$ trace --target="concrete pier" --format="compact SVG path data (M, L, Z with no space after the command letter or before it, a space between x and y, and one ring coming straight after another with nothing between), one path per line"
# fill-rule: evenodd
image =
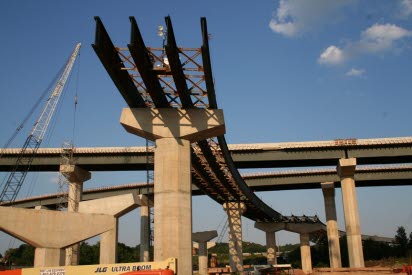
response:
M232 272L243 272L243 260L242 237L242 224L241 217L246 209L244 204L239 202L229 202L224 204L223 205L224 209L228 216L229 243L229 261Z
M312 272L312 266L311 255L309 237L309 233L301 233L300 236L300 246L301 256L302 270L307 274L311 274Z
M270 265L275 265L277 264L276 249L276 232L265 232L266 234L266 238L267 256L267 264Z
M125 214L133 210L143 204L140 197L135 194L131 193L128 194L93 200L81 202L79 205L79 213L98 214L103 214L112 216L114 219L114 225L112 229L104 232L101 236L100 243L100 264L112 264L117 262L117 253L118 231L118 219Z
M36 248L34 263L34 267L55 266L59 266L64 264L64 257L65 253L63 248L65 248L79 242L115 229L116 225L115 217L109 215L76 213L46 210L30 209L24 209L5 207L0 207L0 229L24 242L28 243Z
M150 247L150 206L149 199L144 194L142 197L142 203L143 203L140 208L141 217L140 234L140 261L142 262L146 262L150 261L150 255L149 251Z
M60 165L60 173L64 175L69 182L68 199L68 203L67 212L78 212L79 203L82 199L83 187L83 183L91 178L91 173L75 165ZM66 254L65 265L79 265L79 260L80 246L78 243L66 249L65 256Z
M337 168L338 175L340 176L341 180L342 197L344 212L345 223L347 238L348 249L350 268L360 267L364 267L364 261L359 216L358 206L356 194L356 190L354 177L356 166L356 160L354 157L349 159L340 159Z
M339 238L339 233L338 229L336 209L335 198L335 190L333 182L326 182L321 184L322 190L323 192L325 209L327 230L328 244L329 252L330 268L342 268L341 262L341 258Z
M158 109L131 109L125 108L122 113L120 121L124 128L131 133L152 140L156 140L154 176L155 183L154 190L154 203L155 207L154 226L154 261L161 261L175 256L178 260L178 274L192 274L192 216L191 185L191 143L225 133L225 128L222 110L194 109L174 109L170 108Z
M311 232L315 232L321 230L326 230L325 226L321 224L313 224L295 223L273 222L256 222L254 227L265 232L276 232L282 230L284 230L300 234L301 246L301 262L303 271L309 274L312 270L311 253L310 251L309 238Z
M193 241L198 243L199 245L198 253L199 259L198 258L199 266L199 274L202 275L208 275L208 241L209 241L218 236L217 231L213 231L197 232L192 234L192 239Z

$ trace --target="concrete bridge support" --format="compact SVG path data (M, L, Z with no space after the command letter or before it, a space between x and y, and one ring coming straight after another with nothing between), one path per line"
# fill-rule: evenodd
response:
M230 267L232 272L243 272L243 260L242 237L242 223L241 219L242 215L246 209L244 204L240 202L229 202L224 204L223 205L224 209L228 216L229 243L229 259Z
M141 215L140 236L140 261L142 262L146 262L150 261L150 255L149 251L150 247L150 203L148 197L144 195L142 195L142 204L140 208Z
M329 253L330 265L331 268L342 268L341 262L341 258L339 238L336 209L335 200L335 190L333 182L324 182L326 183L321 183L324 199L326 218L327 232Z
M105 214L114 217L114 226L112 230L104 232L101 236L100 245L100 264L111 264L116 263L117 259L118 226L118 218L138 207L143 204L140 197L132 193L130 194L122 195L111 197L87 201L81 202L79 205L79 213L96 214Z
M68 201L68 205L67 212L78 212L79 203L82 199L83 187L83 183L91 178L91 173L75 165L60 165L60 171L66 178L69 182ZM79 260L80 246L78 243L66 249L65 254L65 265L79 265Z
M300 233L300 246L301 256L302 270L307 274L311 274L312 272L312 266L311 255L309 237L309 233Z
M192 217L191 184L191 143L225 133L223 114L222 110L194 109L174 109L170 108L160 109L127 109L123 110L120 122L128 132L152 140L156 140L154 178L156 183L154 187L154 203L155 207L154 228L154 261L161 261L175 256L178 260L178 274L192 274Z
M265 232L266 234L266 238L267 256L267 264L270 265L275 265L277 264L276 249L276 232Z
M35 247L36 249L34 263L34 267L57 266L64 265L65 255L64 247L65 248L79 242L101 234L115 230L116 224L115 218L109 215L76 213L35 209L25 209L5 207L0 207L0 230L1 230Z
M193 241L198 243L199 245L198 253L199 257L198 261L199 263L199 274L202 275L208 275L208 241L209 241L218 236L217 231L204 231L206 232L201 232L193 233L192 235L192 239Z
M356 190L354 177L356 166L356 158L351 158L349 159L340 159L337 168L338 175L340 176L341 180L342 197L347 238L348 249L350 268L360 267L364 267L364 261L359 216L358 205L356 195Z

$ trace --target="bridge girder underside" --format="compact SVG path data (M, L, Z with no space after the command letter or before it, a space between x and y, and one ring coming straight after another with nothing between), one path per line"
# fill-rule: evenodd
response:
M170 16L165 18L167 33L163 48L152 48L146 46L134 17L130 17L131 29L130 43L127 48L115 47L99 17L95 17L96 23L95 43L92 45L102 64L130 108L180 108L184 109L199 108L218 109L212 75L206 18L201 18L202 46L198 48L181 48L177 46ZM200 141L192 145L192 181L202 191L220 204L227 202L243 202L246 207L246 211L243 215L254 221L269 221L315 223L320 221L315 217L308 217L284 216L267 205L256 196L243 180L233 162L224 135Z

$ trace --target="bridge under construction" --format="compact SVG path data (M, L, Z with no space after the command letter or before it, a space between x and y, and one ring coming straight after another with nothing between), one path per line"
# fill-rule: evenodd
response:
M154 146L118 148L69 148L71 162L61 163L61 157L64 150L60 148L28 148L23 152L18 149L3 149L0 161L0 171L9 171L14 168L15 172L34 171L59 171L69 181L68 197L63 201L68 212L44 210L57 207L61 202L58 194L17 200L13 191L9 201L2 201L0 215L5 218L0 222L0 229L36 247L35 266L53 266L77 264L79 255L76 246L81 241L97 235L101 236L100 263L111 264L116 262L116 253L118 218L136 208L141 207L141 261L149 262L150 228L150 208L154 206L154 261L163 261L176 257L178 274L192 274L192 195L207 195L222 206L228 217L230 267L233 272L243 272L242 229L242 215L256 222L254 226L266 233L268 264L276 264L276 243L275 232L283 230L299 233L301 242L302 269L308 273L312 271L309 239L320 234L327 234L331 268L342 268L339 243L339 237L344 233L347 237L350 268L364 268L361 232L356 187L411 185L412 167L412 138L358 139L345 139L329 141L259 144L228 145L224 135L226 131L223 109L218 109L212 71L206 18L201 18L202 45L198 48L185 48L177 46L171 18L165 17L166 33L163 48L153 48L145 45L136 20L130 16L130 43L125 47L115 46L99 17L95 17L96 25L95 40L92 46L102 64L128 106L122 110L120 122L127 132L154 142ZM256 196L255 191L264 191L320 188L324 196L326 219L325 224L316 216L283 215ZM97 190L83 191L83 183L90 179L92 171L138 171L154 171L153 182L123 186L115 186ZM240 174L239 168L256 168L321 167L325 168L268 173ZM345 220L345 233L338 230L335 200L335 188L341 188ZM29 157L31 161L15 166L20 160ZM204 246L210 237L198 241ZM205 265L202 260L200 269L204 272ZM29 221L31 227L24 226Z

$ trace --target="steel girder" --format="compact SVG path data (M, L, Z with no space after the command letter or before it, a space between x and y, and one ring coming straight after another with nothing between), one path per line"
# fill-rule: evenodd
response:
M191 56L185 53L183 48L177 48L173 27L169 16L165 18L167 29L167 43L159 56L154 53L154 48L146 47L134 18L130 16L131 26L131 41L128 48L133 59L129 58L129 54L122 53L120 48L111 47L111 50L117 49L124 62L130 63L131 67L122 69L132 71L131 76L136 86L133 92L138 92L146 104L141 104L137 107L163 108L176 106L183 109L201 107L212 109L217 109L217 104L211 66L206 17L201 19L201 24L203 44L200 49L190 49L196 53ZM268 206L253 193L242 179L234 164L227 146L224 136L219 136L216 141L212 139L203 140L192 145L192 168L194 183L204 192L220 203L232 201L243 202L246 206L245 216L256 221L278 221L286 222L290 220ZM191 62L196 66L193 70L184 67ZM184 72L189 71L198 73L203 71L204 75L195 74L189 75ZM194 59L200 54L203 66ZM181 62L181 57L186 58L186 62ZM207 104L202 98L208 98ZM106 32L106 40L110 41ZM100 21L98 28L103 26ZM199 78L196 83L193 78ZM172 76L172 80L165 79ZM204 89L201 84L206 85ZM190 89L187 83L191 84ZM196 100L193 103L192 97ZM133 74L138 71L138 75Z
M117 88L130 108L144 107L145 103L143 99L138 92L136 87L134 84L132 79L126 70L118 54L116 49L113 44L100 18L96 16L95 18L96 24L95 38L95 42L92 46L100 60L103 65Z

